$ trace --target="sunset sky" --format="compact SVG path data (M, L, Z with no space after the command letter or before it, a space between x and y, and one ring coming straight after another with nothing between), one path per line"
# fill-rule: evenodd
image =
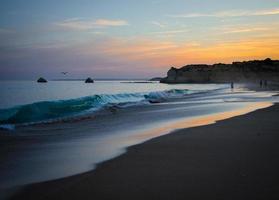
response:
M279 0L152 0L30 0L0 0L0 79L32 79L42 76L49 78L64 78L61 71L69 71L67 78L82 78L90 76L94 78L150 78L156 76L164 76L171 66L179 67L183 65L195 63L207 63L240 61L244 60L270 58L279 60Z

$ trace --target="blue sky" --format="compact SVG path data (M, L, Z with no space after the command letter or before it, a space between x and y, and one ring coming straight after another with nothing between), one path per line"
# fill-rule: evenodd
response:
M230 62L236 60L271 58L275 59L279 58L279 37L279 1L273 0L237 0L233 1L223 0L162 0L144 1L102 0L97 1L81 0L46 1L38 0L0 0L0 79L34 79L41 75L50 78L61 78L61 71L69 71L68 78L81 78L89 76L96 78L145 78L164 75L170 66L180 66L192 63Z

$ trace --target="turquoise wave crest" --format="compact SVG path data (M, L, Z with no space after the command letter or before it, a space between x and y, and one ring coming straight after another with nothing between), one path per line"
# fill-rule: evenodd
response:
M22 105L6 109L0 109L0 125L5 125L10 124L14 125L21 124L38 122L42 122L48 120L53 120L68 117L80 115L96 111L105 108L112 106L126 107L132 105L137 105L139 104L161 102L167 99L172 98L180 97L189 93L189 90L182 90L174 89L172 90L155 92L145 93L136 93L116 94L112 94L94 95L75 99L52 101L44 101L32 103L33 104Z

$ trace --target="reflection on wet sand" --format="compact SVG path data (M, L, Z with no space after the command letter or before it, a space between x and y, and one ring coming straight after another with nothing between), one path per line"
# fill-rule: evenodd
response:
M189 118L178 121L172 123L170 122L165 124L165 125L146 131L143 134L142 132L138 134L131 136L130 140L142 140L144 141L148 139L157 137L171 132L178 129L188 128L206 125L213 124L221 120L229 119L229 118L241 115L247 114L247 113L255 111L259 109L263 109L269 107L273 105L273 103L267 102L259 102L257 103L252 103L243 108L232 111L224 112L219 113L200 117Z

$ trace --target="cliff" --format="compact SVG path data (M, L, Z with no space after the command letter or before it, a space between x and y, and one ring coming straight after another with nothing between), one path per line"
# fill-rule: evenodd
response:
M162 83L213 83L236 82L258 82L262 80L272 81L279 82L279 60L272 60L268 58L264 60L247 61L241 62L234 62L231 64L226 64L202 65L187 65L179 69L173 67L168 71L167 76L160 81Z

